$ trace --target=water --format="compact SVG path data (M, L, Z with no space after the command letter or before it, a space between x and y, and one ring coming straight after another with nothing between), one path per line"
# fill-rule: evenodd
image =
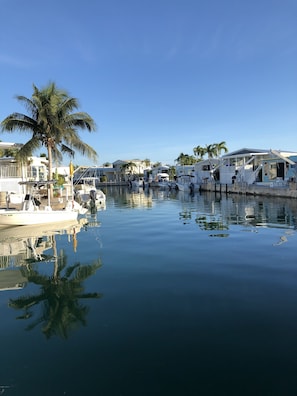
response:
M0 389L5 396L22 395L91 395L110 396L157 395L281 395L297 395L297 282L296 237L297 203L293 200L285 200L238 196L194 195L152 191L148 193L132 192L122 188L109 188L107 192L107 208L89 219L89 224L65 233L56 233L36 239L0 233L2 250L0 280L1 289L17 280L20 288L13 290L2 290L0 294L1 342ZM15 278L8 278L13 269Z

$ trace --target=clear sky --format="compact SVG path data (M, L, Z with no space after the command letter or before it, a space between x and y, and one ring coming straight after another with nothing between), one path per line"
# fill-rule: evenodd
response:
M87 0L83 1L57 0L46 1L34 0L0 0L1 11L0 42L0 121L14 111L27 112L15 99L15 95L31 96L33 83L40 89L52 81L79 100L81 110L91 114L97 125L97 133L81 132L80 137L97 151L99 158L97 165L122 159L148 159L173 165L180 153L192 155L194 147L225 141L230 152L242 148L279 149L297 151L297 0ZM7 134L0 133L1 141L26 142L31 135ZM76 155L73 163L95 165L89 160Z

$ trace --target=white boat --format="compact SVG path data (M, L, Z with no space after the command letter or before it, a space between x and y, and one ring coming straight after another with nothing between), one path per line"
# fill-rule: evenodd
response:
M133 188L137 188L142 187L142 189L145 185L143 178L137 178L139 179L134 179L130 181L129 180L129 185Z
M156 187L162 189L169 189L169 174L165 172L159 172L161 173L157 173L155 179L153 180L149 183L150 187Z
M176 185L179 191L181 191L193 193L195 189L195 186L193 182L192 183L192 178L195 176L189 175L180 175L179 177L178 175L178 180L176 183Z
M80 184L76 184L74 187L74 198L76 202L85 207L89 209L95 207L104 209L106 202L106 196L102 190L96 188L95 183L96 178L90 177L80 179Z
M0 209L0 225L12 226L27 225L32 225L45 224L67 222L77 220L80 209L79 207L75 207L71 202L67 205L65 209L61 210L52 210L51 206L45 206L44 209L39 209L38 202L32 195L26 194L23 205L21 210L5 209Z

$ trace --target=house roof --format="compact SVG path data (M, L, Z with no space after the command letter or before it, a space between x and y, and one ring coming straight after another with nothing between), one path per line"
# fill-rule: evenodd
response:
M15 148L19 148L23 146L23 144L16 143L4 142L0 142L0 149L6 149Z
M290 152L278 150L271 150L273 149L268 150L256 149L247 148L243 148L236 151L234 151L223 156L221 157L224 159L232 158L247 157L253 157L259 155L267 155L272 154L273 156L283 160L293 165L296 161L295 162L294 154L296 157L297 152Z
M242 156L255 155L259 155L269 153L269 150L258 149L248 148L243 148L238 150L237 150L227 154L223 155L222 158L237 157Z

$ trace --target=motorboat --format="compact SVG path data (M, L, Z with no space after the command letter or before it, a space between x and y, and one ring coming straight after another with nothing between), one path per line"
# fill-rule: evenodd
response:
M192 178L195 176L189 175L182 175L178 176L178 181L177 179L176 185L179 191L181 191L193 193L195 189L195 186L192 180Z
M43 224L58 223L77 220L80 210L80 206L75 206L73 202L68 202L64 210L52 210L51 205L46 205L43 209L39 208L40 202L34 196L30 194L26 194L23 202L22 209L18 210L12 209L0 209L0 225L11 226L15 226L34 225Z
M169 187L169 174L165 172L159 172L158 174L157 172L155 179L153 180L149 183L150 187L156 187L162 189L168 189Z
M74 197L75 201L84 207L90 209L95 208L99 209L100 208L104 209L106 204L106 197L104 193L101 189L96 189L95 182L96 178L90 177L80 179L80 184L76 184L74 187Z
M144 182L143 178L136 178L134 179L130 181L129 180L129 185L133 188L139 188L139 187L143 188L145 186L145 182Z

